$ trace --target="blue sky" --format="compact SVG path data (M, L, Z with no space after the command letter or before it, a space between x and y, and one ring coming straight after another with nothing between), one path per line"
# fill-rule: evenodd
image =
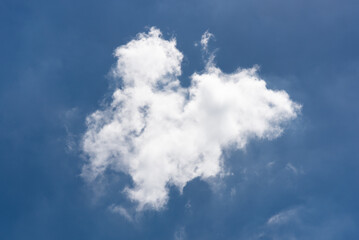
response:
M0 239L233 239L359 239L359 209L358 182L359 178L358 145L359 57L358 2L349 0L341 1L284 1L280 0L258 1L89 1L16 1L1 0L0 5L1 53L0 110L0 182L2 191L0 195ZM268 89L287 91L292 101L303 105L299 115L289 122L281 136L274 139L253 139L243 149L225 151L225 168L234 174L212 180L195 179L188 181L181 195L176 186L168 186L168 200L161 210L151 209L136 211L136 201L132 201L123 191L124 187L134 185L129 174L109 169L102 183L92 183L80 176L87 157L80 144L87 129L85 118L110 103L112 94L119 83L109 73L116 66L115 49L126 44L154 25L162 31L165 41L176 37L178 50L183 54L182 75L178 76L183 88L190 86L190 76L195 72L203 73L205 63L202 49L196 45L207 30L216 36L209 43L209 52L215 52L215 65L225 73L232 74L238 67L249 68L256 64L260 66L259 76L266 81ZM132 221L122 213L113 211L115 205L126 210Z

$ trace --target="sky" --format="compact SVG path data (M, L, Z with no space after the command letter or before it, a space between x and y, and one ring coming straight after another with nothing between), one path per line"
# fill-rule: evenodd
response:
M232 240L359 239L359 153L359 108L359 45L359 2L352 0L337 1L257 0L132 1L124 0L88 1L0 0L1 57L0 62L0 239L120 239L193 240L227 239Z

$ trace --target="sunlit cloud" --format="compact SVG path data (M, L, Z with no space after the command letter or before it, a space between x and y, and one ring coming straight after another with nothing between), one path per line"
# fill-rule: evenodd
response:
M158 28L151 28L148 33L141 33L134 39L125 45L118 47L115 51L117 63L113 71L116 78L122 81L122 86L114 91L111 104L89 115L87 119L87 130L83 138L83 150L88 157L82 173L83 177L91 183L105 176L108 169L130 175L133 181L133 187L128 187L123 190L131 200L137 203L137 210L148 208L159 210L164 207L168 200L168 186L175 186L181 191L188 182L197 177L206 180L219 175L223 170L224 163L223 150L242 149L252 139L272 139L280 136L286 123L296 117L300 109L300 105L292 101L286 92L268 89L265 82L257 73L258 68L239 69L232 73L224 73L210 61L204 70L191 76L191 85L187 88L181 87L178 77L181 73L181 63L184 55L176 48L176 39L165 40ZM201 41L203 48L207 49L208 40L213 36L207 31Z

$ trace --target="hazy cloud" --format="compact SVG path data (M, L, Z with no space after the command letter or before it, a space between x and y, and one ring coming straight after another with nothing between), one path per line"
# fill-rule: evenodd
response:
M131 222L133 222L133 218L131 214L123 207L121 206L111 205L109 208L109 210L115 213L117 213L121 215L126 219Z

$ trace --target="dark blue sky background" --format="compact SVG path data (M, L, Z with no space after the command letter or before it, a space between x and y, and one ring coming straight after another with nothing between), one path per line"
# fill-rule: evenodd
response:
M309 1L287 0L240 0L128 1L114 0L96 1L0 0L0 239L215 239L346 239L359 239L359 107L359 1L313 0ZM116 47L129 41L139 32L145 31L148 26L158 26L167 38L176 36L179 49L184 53L182 85L189 86L188 76L203 68L201 50L193 45L207 29L216 36L210 47L218 50L216 60L218 66L228 73L239 67L250 67L256 64L261 66L260 74L267 82L270 88L286 90L295 101L303 104L302 115L290 125L283 136L273 141L256 141L249 144L245 152L234 152L226 163L234 174L213 187L197 178L186 186L182 196L173 188L165 211L145 211L135 223L128 222L123 216L109 212L108 206L112 204L128 204L119 187L130 181L127 176L113 176L104 189L105 194L97 197L79 176L83 162L78 144L85 129L84 117L98 108L105 96L109 96L112 83L107 75L115 60L112 54ZM277 214L281 214L273 224L267 221Z

